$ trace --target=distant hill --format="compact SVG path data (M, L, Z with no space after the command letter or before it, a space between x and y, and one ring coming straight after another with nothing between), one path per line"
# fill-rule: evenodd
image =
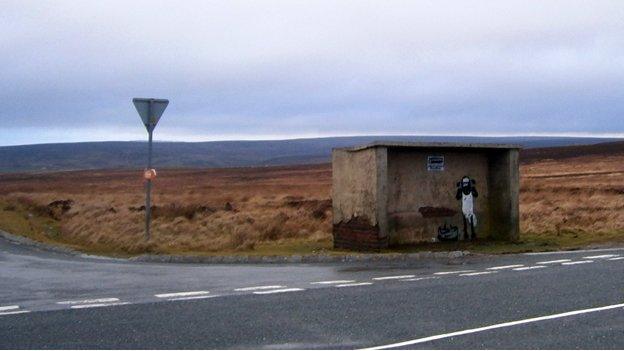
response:
M600 156L604 157L609 156L620 156L624 155L624 141L619 141L615 142L606 142L597 144L585 145L576 145L546 148L535 148L522 150L521 159L522 163L529 163L542 160L549 159L557 160L577 157L582 156Z
M521 144L526 148L538 148L602 143L619 139L582 138L570 137L463 137L441 136L358 136L356 137L341 137L261 141L178 142L155 142L154 147L154 164L155 168L186 167L196 168L215 167L237 167L300 164L329 162L332 148L351 146L379 140L414 141L509 143ZM89 169L134 168L143 168L146 162L147 146L146 142L84 142L76 143L43 144L0 147L0 172L32 172Z

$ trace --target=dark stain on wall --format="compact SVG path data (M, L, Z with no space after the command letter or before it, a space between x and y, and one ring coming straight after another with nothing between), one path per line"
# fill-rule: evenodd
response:
M422 216L422 217L427 218L451 217L457 213L456 210L445 207L438 207L426 206L424 207L420 207L418 210Z

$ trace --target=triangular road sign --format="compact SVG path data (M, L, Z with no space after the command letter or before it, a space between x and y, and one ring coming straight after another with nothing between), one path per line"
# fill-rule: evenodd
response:
M153 130L163 113L167 106L169 101L165 99L143 98L134 98L133 103L142 120L144 124L148 130Z

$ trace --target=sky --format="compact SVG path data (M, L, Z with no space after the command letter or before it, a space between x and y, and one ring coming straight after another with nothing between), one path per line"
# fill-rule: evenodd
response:
M349 135L571 135L624 136L624 1L284 1L8 1L0 0L0 100L0 145L107 140L144 140L147 134L131 102L133 97L167 98L171 101L154 133L156 140L195 141L246 139L277 139Z

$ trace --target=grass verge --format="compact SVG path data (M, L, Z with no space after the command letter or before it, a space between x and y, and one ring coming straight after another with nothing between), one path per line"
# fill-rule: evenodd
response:
M501 254L579 249L594 245L613 245L624 244L624 233L617 232L582 234L567 231L562 233L523 233L520 240L516 242L510 242L487 240L479 240L467 242L429 243L401 246L382 250L379 254L411 253L425 251L455 251L459 250L485 254ZM66 246L86 253L119 257L130 257L129 253L112 249L104 245L86 246L66 240L62 234L60 221L45 215L39 214L26 206L0 201L0 229L16 235L24 236L37 241L49 244ZM334 255L355 254L351 251L333 249L331 240L327 240L311 242L306 240L286 239L271 243L264 243L256 245L252 250L225 250L218 252L206 252L190 250L171 249L152 252L147 249L146 253L177 255L212 256L278 256L301 255Z

